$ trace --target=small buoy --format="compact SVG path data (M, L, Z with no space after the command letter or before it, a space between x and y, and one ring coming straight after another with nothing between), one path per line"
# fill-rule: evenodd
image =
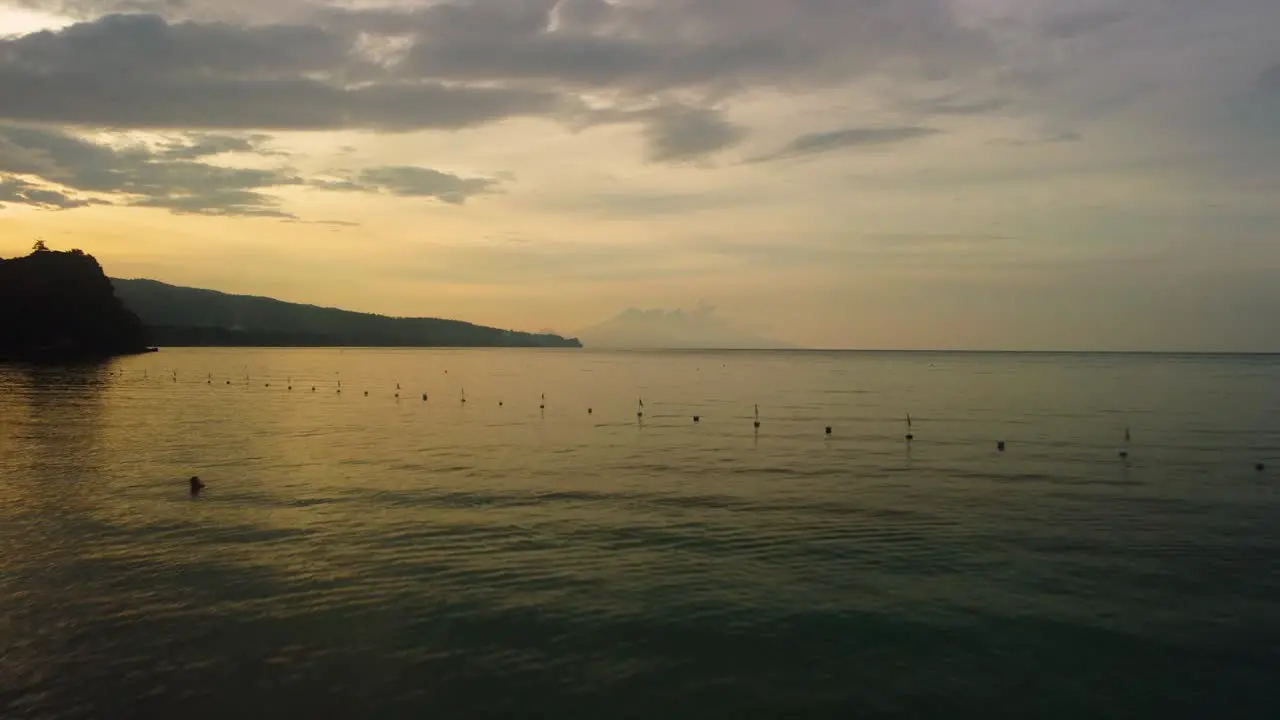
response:
M312 386L311 391L312 393L316 392L316 390L315 386Z
M1123 459L1127 459L1129 455L1128 451L1124 450L1120 450L1122 451L1119 451L1118 456Z
M270 387L270 383L264 383L264 387Z
M290 391L292 390L292 385L290 385L286 388Z
M364 396L367 397L369 397L369 391L367 390L364 391Z
M395 399L399 399L400 394L398 393L400 392L396 392L394 395Z
M545 404L540 404L539 407L540 411L541 410L545 409Z
M503 401L499 401L498 404L499 407L503 407Z
M593 414L593 408L589 408L588 407L587 412L589 415Z
M760 421L757 420L753 422L753 424L754 428L758 429L761 425Z
M231 385L232 384L230 380L227 380L226 383L227 385Z
M428 400L428 396L427 393L423 393L421 397L424 402Z
M1005 441L998 441L997 445L997 449L1002 452L1005 451Z
M700 416L695 415L692 419L694 423L700 423Z
M914 435L911 433L909 433L905 435L905 439L908 441L912 441L914 439Z
M1263 463L1257 463L1255 466L1256 471L1261 472L1265 471L1267 466Z
M829 436L833 434L833 430L832 426L826 426L825 430L825 434Z

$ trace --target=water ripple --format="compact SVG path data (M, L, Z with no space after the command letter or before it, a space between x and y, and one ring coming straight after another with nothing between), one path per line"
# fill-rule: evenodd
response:
M1280 366L1255 359L969 355L173 350L74 372L0 368L0 716L9 718L192 717L946 717L1276 717L1280 633ZM189 498L185 479L197 473L209 484L200 498ZM646 417L635 419L635 397L645 397ZM915 440L904 440L909 411Z

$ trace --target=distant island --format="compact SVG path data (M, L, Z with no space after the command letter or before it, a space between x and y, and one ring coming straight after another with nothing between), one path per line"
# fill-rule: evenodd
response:
M604 322L580 331L579 336L592 348L644 349L790 349L794 346L744 331L718 316L714 307L701 301L697 306L691 309L647 309L631 308Z
M112 284L95 258L79 250L63 252L51 251L40 241L29 256L10 259L0 258L0 361L41 362L57 363L101 360L114 356L148 352L148 340L144 323L115 296Z
M145 323L152 343L164 347L202 347L225 346L267 347L484 347L581 348L579 340L548 333L531 333L487 327L461 321L432 318L398 318L288 302L264 297L228 294L212 290L182 287L146 279L111 279L118 297Z

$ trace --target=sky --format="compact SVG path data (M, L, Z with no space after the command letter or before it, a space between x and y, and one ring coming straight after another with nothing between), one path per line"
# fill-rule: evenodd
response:
M1280 2L1273 0L682 0L0 0L0 257L24 254L38 237L55 249L82 248L112 274L387 314L452 317L506 328L572 333L630 308L692 308L706 303L743 330L801 346L834 348L1280 351Z

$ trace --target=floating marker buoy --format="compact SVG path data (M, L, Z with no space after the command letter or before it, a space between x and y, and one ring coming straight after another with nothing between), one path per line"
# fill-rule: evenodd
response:
M757 429L759 429L760 425L761 425L760 421L757 420L753 422L753 427Z
M593 414L593 408L589 408L588 407L587 412L589 415Z
M311 392L316 392L316 388L313 386L312 385Z
M1127 459L1129 455L1128 451L1124 450L1120 450L1122 451L1119 451L1118 456L1123 459Z
M825 434L829 436L833 434L833 430L832 426L826 426L825 430Z
M424 402L428 400L428 396L427 393L423 393L421 397Z
M499 407L503 407L503 401L499 401L498 404Z
M1005 451L1005 441L998 441L997 445L997 449L1002 452Z
M1263 463L1257 463L1255 466L1256 471L1261 472L1265 471L1267 466Z
M905 439L908 441L912 441L914 439L914 435L911 433L909 433L905 435Z
M368 393L367 389L365 392L364 390L364 396L366 396L367 397L369 393Z
M700 416L695 415L692 419L694 423L700 423Z

